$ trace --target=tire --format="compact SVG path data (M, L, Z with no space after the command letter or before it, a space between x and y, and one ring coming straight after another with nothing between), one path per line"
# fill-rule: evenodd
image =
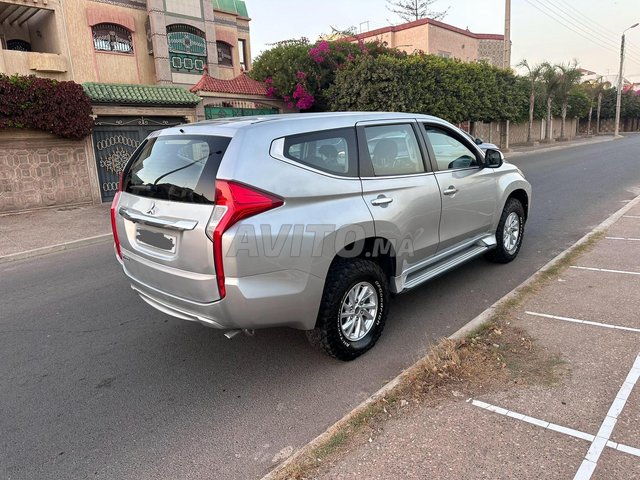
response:
M524 209L520 201L514 198L509 198L503 210L496 232L497 247L486 254L486 258L491 262L507 264L516 258L519 252L521 247L525 224Z
M321 347L328 355L343 361L353 360L372 348L382 333L387 315L390 294L386 277L380 266L370 260L356 259L339 259L331 268L326 280L315 329L307 332L307 336L311 344ZM357 296L361 297L359 303Z

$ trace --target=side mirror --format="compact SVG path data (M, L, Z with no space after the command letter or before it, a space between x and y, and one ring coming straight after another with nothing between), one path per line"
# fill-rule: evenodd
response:
M495 168L499 168L504 162L504 156L501 151L494 149L487 149L485 153L485 163L486 167Z
M480 138L475 138L475 140L474 140L477 145L480 145L484 143L484 140Z

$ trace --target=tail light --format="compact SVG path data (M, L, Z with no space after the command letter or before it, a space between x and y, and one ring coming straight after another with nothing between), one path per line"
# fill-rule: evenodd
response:
M116 216L119 199L122 189L122 174L120 174L119 186L117 191L112 202L110 211L111 217L111 223L114 240L116 251L119 258L122 259L120 244L117 230L116 221Z
M226 294L222 246L222 236L227 230L240 220L253 216L283 205L284 201L280 198L273 195L233 181L217 180L215 186L215 207L206 229L207 236L213 241L213 249L217 281L220 298L224 298Z

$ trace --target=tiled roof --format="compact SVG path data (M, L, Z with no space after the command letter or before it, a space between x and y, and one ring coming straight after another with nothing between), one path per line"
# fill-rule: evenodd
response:
M243 73L231 80L224 80L211 77L206 71L199 82L189 90L195 93L200 91L209 92L220 93L267 96L267 89L264 83L252 79Z
M201 99L183 88L174 86L140 85L100 83L93 83L89 82L83 84L84 90L94 103L150 105L185 106L194 106L199 103Z
M246 5L244 0L212 0L213 7L215 10L219 10L237 14L242 17L248 18L248 13Z
M446 23L427 18L422 19L399 25L385 27L355 35L355 39L364 39L390 32L395 32L412 28L423 25L432 25L473 38L483 40L504 40L504 36L500 34L488 34L476 33L450 25Z

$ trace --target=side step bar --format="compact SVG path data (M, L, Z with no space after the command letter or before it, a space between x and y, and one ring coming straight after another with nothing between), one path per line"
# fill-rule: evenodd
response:
M446 272L484 253L490 249L486 246L475 246L464 253L444 262L436 264L425 270L421 271L409 276L405 282L403 291L409 290Z

